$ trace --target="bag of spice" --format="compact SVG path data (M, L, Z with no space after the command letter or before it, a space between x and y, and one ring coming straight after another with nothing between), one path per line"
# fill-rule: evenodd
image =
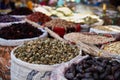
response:
M80 51L76 45L71 45L63 42L56 39L53 39L48 38L44 39L40 39L27 42L20 46L14 49L11 53L11 79L14 80L48 80L52 70L53 70L57 67L62 63L72 60L74 58L79 55Z
M47 33L44 29L40 28L37 28L28 23L21 23L17 24L13 24L9 26L6 26L0 29L0 45L5 46L16 46L21 44L25 42L26 41L34 40L39 38L43 38L47 37Z

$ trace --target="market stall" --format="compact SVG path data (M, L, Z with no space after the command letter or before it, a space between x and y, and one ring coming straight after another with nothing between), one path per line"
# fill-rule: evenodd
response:
M0 77L4 80L120 80L120 23L120 15L119 8L116 10L107 9L106 4L101 7L90 7L85 5L81 5L77 4L76 6L70 7L65 5L61 7L43 6L38 4L34 4L32 11L30 8L24 7L17 8L6 14L1 14L0 17Z

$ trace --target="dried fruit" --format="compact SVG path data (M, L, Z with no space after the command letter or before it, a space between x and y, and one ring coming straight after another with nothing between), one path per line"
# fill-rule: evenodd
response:
M120 66L120 63L116 61L114 61L104 58L96 58L89 56L89 57L83 60L77 64L71 65L65 72L65 76L67 79L68 80L75 80L73 79L77 80L75 79L80 80L119 80L120 78L120 68L119 70ZM117 66L116 68L116 64L117 62ZM104 66L101 65L104 64Z

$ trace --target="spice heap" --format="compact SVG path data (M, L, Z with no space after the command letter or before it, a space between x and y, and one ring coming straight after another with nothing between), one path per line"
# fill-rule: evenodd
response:
M64 62L68 61L75 57L79 54L79 50L75 45L71 45L66 43L64 43L60 41L59 40L46 38L47 39L40 39L32 41L30 41L26 43L20 47L15 50L14 53L16 57L24 61L35 64L44 64L48 65L48 64L50 65Z
M78 25L74 23L70 22L60 19L54 19L44 24L44 26L49 28L50 29L51 29L62 37L64 37L62 36L66 33L75 32L79 32L80 31L80 27L79 23Z
M66 34L64 37L65 39L72 42L79 43L79 41L90 44L100 44L107 43L108 42L116 40L115 39L111 37L109 37L102 35L104 36L95 34L79 33L68 33L70 34Z
M14 17L12 17L8 15L0 15L0 22L4 23L9 22L16 22L21 20Z
M41 35L42 35L43 32L37 28L33 27L31 24L25 23L21 23L17 24L12 24L11 26L2 28L1 30L0 28L0 37L6 39L21 39L30 38L37 37Z
M36 12L32 14L27 17L27 19L31 21L36 22L42 25L43 24L46 22L50 21L52 19L50 17L40 12Z
M120 41L112 43L109 44L106 44L103 49L109 52L114 53L120 54Z
M26 7L19 7L21 8L16 8L16 9L9 13L7 14L12 15L28 15L33 13L33 11Z
M88 57L88 58L83 60L77 64L74 64L66 70L65 75L65 76L67 79L68 80L119 80L120 78L120 63L116 61L110 61L109 59L101 58Z

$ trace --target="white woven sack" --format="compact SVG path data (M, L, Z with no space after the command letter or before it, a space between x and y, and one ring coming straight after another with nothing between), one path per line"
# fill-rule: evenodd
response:
M49 76L50 76L52 70L60 64L50 65L45 65L39 64L41 65L28 63L16 58L14 55L14 51L17 47L18 48L17 46L16 48L12 50L11 55L11 80L49 80Z
M17 48L21 46L21 45L15 48L11 51L11 80L50 80L50 76L52 71L54 70L55 72L55 69L59 67L59 66L63 64L65 63L64 62L60 64L48 65L38 64L40 65L36 64L33 64L25 62L15 57L14 52ZM80 48L79 55L78 56L67 62L65 62L67 65L67 63L71 64L75 62L78 62L79 58L80 60L83 59L80 55L82 54L82 52ZM88 56L83 57L85 58Z
M48 33L47 35L47 31L43 30L45 29L39 28L43 33L43 34L37 37L32 38L22 39L10 40L9 38L9 40L1 38L0 39L0 45L5 46L17 46L22 44L26 41L34 40L39 38L43 38L47 37Z

